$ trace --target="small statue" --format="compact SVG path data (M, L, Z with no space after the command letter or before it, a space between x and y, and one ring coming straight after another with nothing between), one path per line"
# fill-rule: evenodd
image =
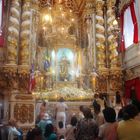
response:
M60 62L60 73L59 71L60 76L60 80L64 81L68 81L69 79L69 69L70 63L68 59L67 60L66 56L63 56L61 61Z

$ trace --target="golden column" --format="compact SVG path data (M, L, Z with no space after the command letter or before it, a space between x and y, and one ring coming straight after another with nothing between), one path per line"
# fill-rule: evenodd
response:
M119 58L117 50L118 45L117 41L118 31L118 27L117 23L115 26L114 22L116 21L115 18L115 12L113 8L111 8L115 6L115 4L116 0L107 0L107 37L108 35L107 42L109 47L109 51L110 69L109 82L108 80L109 88L110 90L115 93L117 91L122 90L122 71L120 65Z
M20 20L21 4L21 0L12 0L11 3L10 10L9 25L8 30L7 45L7 64L17 64L18 54L18 46L19 40L20 24Z
M104 24L103 11L104 1L102 0L96 0L96 39L97 55L97 65L98 69L104 69L106 65L105 60L105 31Z
M115 0L107 0L107 27L108 41L107 39L109 47L110 55L109 60L110 58L110 67L112 68L116 68L118 64L118 58L117 45L118 47L117 39L115 34L113 34L114 32L113 22L115 21L115 13L114 9L111 8L114 7L115 3Z
M30 60L29 60L30 44L30 36L31 32L30 31L31 21L30 17L31 19L30 15L31 17L31 1L29 0L23 0L22 12L22 16L21 31L21 40L20 53L19 51L20 57L20 62L19 60L20 65L29 65Z

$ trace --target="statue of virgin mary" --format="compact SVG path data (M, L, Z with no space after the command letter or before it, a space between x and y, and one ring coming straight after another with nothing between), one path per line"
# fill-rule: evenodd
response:
M65 55L63 55L60 61L60 65L59 63L60 68L59 71L60 81L69 81L69 72L70 62Z

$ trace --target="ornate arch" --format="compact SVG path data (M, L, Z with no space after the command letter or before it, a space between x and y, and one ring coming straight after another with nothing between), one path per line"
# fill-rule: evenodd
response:
M68 8L77 13L78 13L82 10L80 9L83 9L85 1L86 0L62 0L63 5L67 8ZM40 7L44 7L49 5L53 5L55 2L55 0L39 0L39 3Z

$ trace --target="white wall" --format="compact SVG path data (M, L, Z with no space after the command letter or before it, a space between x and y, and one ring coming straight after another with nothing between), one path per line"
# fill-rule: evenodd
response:
M124 61L126 70L128 68L133 68L140 65L140 41L138 45L134 45L134 44L128 47L125 53L125 59ZM136 4L135 5L136 9L134 10L136 10L136 14L138 22L139 27L138 31L139 29L139 41L140 39L140 0L136 0Z
M135 6L137 19L138 21L138 26L139 30L138 28L139 32L139 41L140 39L140 0L135 0L136 2Z
M139 45L135 46L137 45L133 46L129 46L131 47L127 48L125 55L125 61L124 59L125 63L125 68L132 68L137 66L140 65L140 42Z

